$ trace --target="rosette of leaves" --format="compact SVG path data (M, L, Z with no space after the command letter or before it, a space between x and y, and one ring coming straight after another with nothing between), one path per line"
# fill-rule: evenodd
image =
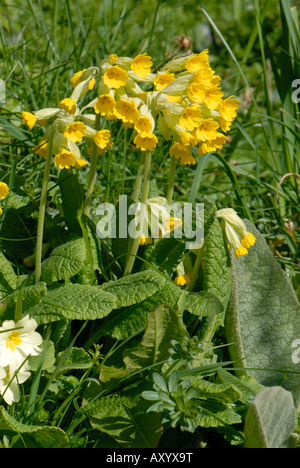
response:
M194 432L198 425L197 420L197 414L202 410L197 399L198 395L198 390L191 385L191 381L187 379L179 382L179 377L177 372L173 372L170 376L168 383L159 373L153 373L153 379L154 383L153 387L154 391L146 391L142 393L143 398L147 400L152 400L156 402L148 408L147 412L154 412L162 414L162 424L167 427L175 427L179 425L181 429L191 432Z

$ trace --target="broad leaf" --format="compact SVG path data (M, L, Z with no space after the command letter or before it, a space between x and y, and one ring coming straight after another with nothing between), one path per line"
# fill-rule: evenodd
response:
M293 393L296 404L300 399L300 373L298 363L294 363L292 358L294 341L300 337L300 306L288 279L274 257L264 239L251 223L246 221L248 230L254 234L257 240L254 246L249 249L249 254L238 259L232 258L233 278L233 290L229 308L225 321L225 329L228 341L233 344L229 347L232 358L236 363L236 367L245 369L243 372L254 376L259 383L266 386L281 385Z
M101 289L114 294L117 298L117 307L129 306L139 302L154 294L165 285L166 279L161 275L153 270L147 270L142 272L132 274L118 280L104 283Z
M69 445L69 441L67 436L64 431L57 427L28 425L18 421L6 412L4 408L0 406L0 434L5 435L21 435L13 447L26 448L67 448Z
M180 343L187 334L185 329L181 322L177 313L163 304L147 314L147 327L141 342L137 347L129 349L124 352L124 360L128 373L150 366L154 366L159 363L169 358L169 349L171 346L171 341L176 340Z
M244 432L245 434L245 448L280 448L284 443L285 447L297 423L296 410L293 400L292 394L281 387L276 386L269 388L264 388L258 393L248 410L246 415Z
M121 396L110 396L99 399L94 405L83 406L82 410L89 418L92 427L110 435L124 448L152 448L156 447L162 432L161 419L159 415L147 414L147 410L149 403L143 400L136 404L136 402L130 398Z
M75 275L83 268L86 256L85 244L83 238L77 238L79 239L72 240L54 249L49 258L46 259L42 264L42 280L49 284L62 280L66 280Z
M13 268L2 252L0 250L0 298L6 295L6 294L15 290L17 286L17 276L15 273Z
M203 287L205 291L207 291L218 297L226 309L229 300L231 287L231 273L230 264L227 245L226 244L221 226L217 218L215 218L210 227L205 240L204 269Z
M112 309L116 307L116 297L111 293L103 291L99 288L88 285L71 284L60 286L53 290L48 292L42 299L39 305L33 308L29 311L30 315L36 319L38 323L47 323L63 319L80 320L93 320L102 318L109 314Z

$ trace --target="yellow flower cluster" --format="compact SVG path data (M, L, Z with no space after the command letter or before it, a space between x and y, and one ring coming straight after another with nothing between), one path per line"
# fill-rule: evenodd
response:
M192 148L198 147L198 154L201 155L221 149L226 142L225 133L229 131L232 123L237 114L238 101L231 96L225 99L220 86L220 79L210 67L208 49L200 53L174 60L166 64L164 68L156 73L151 72L152 61L151 57L144 53L133 58L119 57L115 54L111 55L100 64L100 72L99 95L94 107L95 112L109 120L118 119L122 120L125 126L134 128L136 134L134 140L136 147L143 151L152 151L159 142L155 130L156 124L161 135L167 140L171 140L170 155L180 160L181 165L195 164L195 159L192 153ZM150 90L145 91L140 87L141 83L146 83Z
M94 74L96 69L88 69L76 73L71 80L74 90L71 96L60 101L57 108L47 108L31 113L26 111L22 112L22 123L27 125L30 131L37 124L43 127L46 123L50 124L44 134L43 138L36 147L33 148L36 154L46 158L48 154L50 137L51 137L51 145L50 150L54 158L54 164L62 169L68 169L72 167L82 168L88 164L87 160L82 156L80 145L84 140L87 144L87 154L90 154L93 143L97 146L97 152L100 154L112 147L112 143L109 130L103 130L95 131L94 126L95 116L87 115L82 114L77 101L94 88L95 82Z
M0 200L4 200L9 194L9 188L6 183L2 182L0 182ZM0 208L0 217L3 213L3 211L1 207Z
M153 65L152 58L144 52L133 58L122 57L112 54L101 62L99 67L92 67L76 72L70 80L74 89L71 96L62 100L57 108L44 109L33 113L23 111L22 120L30 130L38 123L42 126L49 121L54 132L54 163L60 167L83 166L88 163L81 155L78 145L84 140L88 143L88 155L91 150L91 142L96 142L99 155L113 146L107 129L104 134L99 134L94 125L97 115L109 120L121 120L126 128L134 128L134 145L142 151L151 151L157 146L159 133L165 140L171 141L170 156L178 159L182 165L196 164L193 153L201 155L221 149L227 140L225 135L230 129L231 125L237 114L238 101L232 97L225 98L220 86L221 79L210 67L208 49L198 54L193 54L170 61L160 70L154 73L150 70ZM81 112L78 106L78 100L94 89L98 78L98 94ZM45 157L47 153L50 130L48 129L39 145L35 149L36 153ZM90 108L94 109L94 114L86 114L82 111Z

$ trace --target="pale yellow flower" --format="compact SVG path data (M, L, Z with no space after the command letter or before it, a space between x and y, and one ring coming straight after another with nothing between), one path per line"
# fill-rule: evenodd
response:
M30 131L33 128L37 120L36 116L30 112L24 111L22 113L22 123L27 125Z
M151 72L151 67L153 64L151 60L151 59L152 58L145 53L143 54L137 55L133 60L130 67L133 71L137 77L144 78Z
M113 88L118 89L122 86L125 86L128 79L128 75L126 70L123 69L118 66L112 66L106 70L103 76L103 81L109 88Z
M77 159L74 153L63 148L55 157L54 160L54 164L62 169L68 169L76 165Z

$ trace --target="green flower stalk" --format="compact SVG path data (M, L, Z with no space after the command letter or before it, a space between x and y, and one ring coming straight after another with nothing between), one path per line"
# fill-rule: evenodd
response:
M36 251L36 255L35 266L36 264L35 273L35 280L37 284L40 281L41 277L42 250L43 246L43 239L44 225L47 194L50 171L52 159L53 141L53 131L51 131L49 135L49 139L47 149L47 153L45 166L43 179L39 210L38 224L37 231Z
M144 159L144 174L142 188L141 205L140 224L143 225L143 221L146 215L146 205L148 197L150 180L151 166L152 153L150 151L146 151ZM130 244L130 248L128 253L127 258L126 264L124 272L124 276L128 275L131 273L139 246L139 242L140 240L138 236L137 238L133 239Z

